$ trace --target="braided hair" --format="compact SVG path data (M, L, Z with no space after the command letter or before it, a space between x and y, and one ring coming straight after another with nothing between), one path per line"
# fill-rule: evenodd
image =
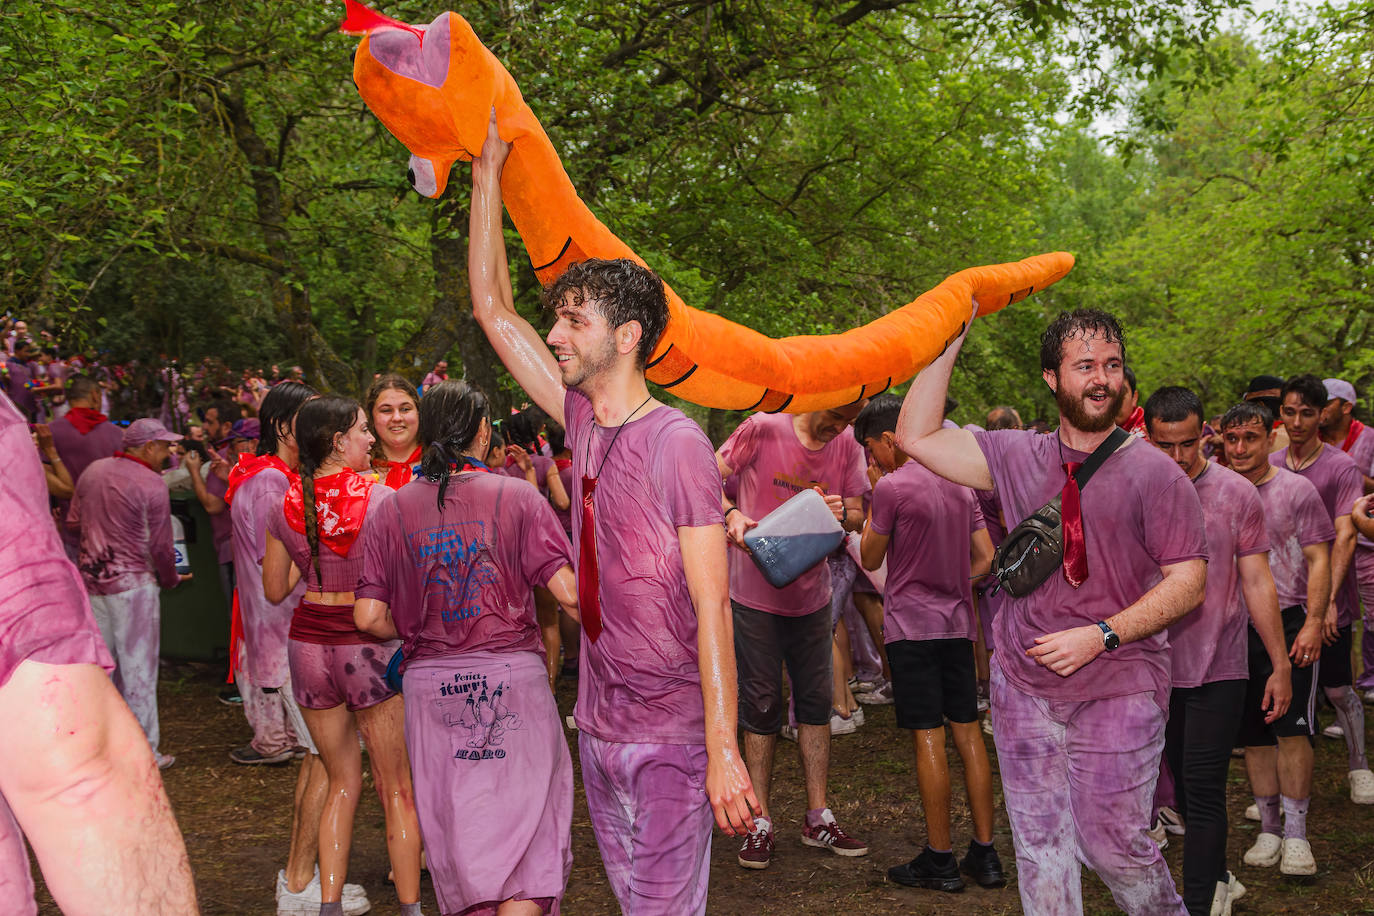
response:
M419 406L419 440L422 447L421 471L427 479L439 482L437 505L442 512L448 483L453 467L462 463L464 454L471 448L480 434L484 421L489 422L489 401L481 390L461 380L447 380L428 389Z
M299 450L305 530L312 566L322 591L323 585L319 562L319 543L314 474L333 452L335 436L346 433L356 424L361 407L355 399L339 396L323 396L306 402L297 412L295 418L296 427L295 434ZM271 389L274 391L290 383L283 383Z

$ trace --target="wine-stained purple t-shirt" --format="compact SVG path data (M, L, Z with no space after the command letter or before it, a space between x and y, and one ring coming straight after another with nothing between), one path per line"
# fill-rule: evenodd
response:
M681 744L704 744L705 721L697 648L697 617L688 590L677 528L722 525L721 480L710 441L698 425L677 409L661 406L615 429L597 426L589 399L580 391L568 389L565 401L566 438L573 457L573 554L579 563L584 476L597 476L594 501L600 603L603 631L594 643L583 632L576 720L579 729L605 741Z
M873 489L871 527L873 533L890 537L887 550L887 580L884 595L884 642L889 643L901 640L974 639L976 635L972 601L970 535L986 526L971 490L943 479L911 459L893 472L883 476Z
M1354 462L1362 475L1374 477L1374 427L1366 426L1346 453ZM1357 540L1357 549L1374 549L1374 541L1359 533Z
M266 537L270 518L282 515L285 496L289 487L288 477L278 469L269 467L261 470L239 485L234 497L231 519L236 588L243 623L247 673L250 683L259 687L281 687L289 679L288 636L293 613L306 589L303 576L288 596L278 604L269 603L265 595L262 578L262 563L266 550Z
M1269 561L1281 608L1307 604L1308 569L1302 548L1334 541L1335 535L1334 525L1314 485L1304 477L1277 467L1274 476L1257 488L1264 514L1270 549Z
M1075 590L1059 570L1032 592L1020 598L1006 595L995 621L996 661L1009 681L1027 694L1051 700L1081 701L1150 692L1164 702L1171 678L1167 636L1164 631L1098 655L1090 664L1063 678L1025 654L1036 637L1075 627L1094 625L1134 604L1162 579L1161 567L1207 556L1200 502L1194 486L1170 458L1137 438L1106 459L1083 490L1081 500L1089 578ZM1009 530L1061 492L1066 476L1064 462L1084 462L1090 455L1062 446L1056 430L1042 435L1031 431L1003 430L973 433L990 469Z
M114 665L91 614L88 596L76 568L68 561L49 515L46 480L25 419L7 397L0 397L0 452L8 456L7 472L0 476L0 514L7 522L0 527L0 687L6 684L22 661L29 660L53 665L96 664L112 672Z
M169 492L161 474L139 461L124 456L97 460L88 467L77 484L68 515L68 523L80 526L79 568L89 593L96 595L118 594L156 581L163 588L174 588L179 582L174 551Z
M89 433L83 434L65 416L49 423L49 428L52 435L54 447L75 484L87 468L96 460L113 456L122 446L123 430L108 421L102 422L91 429ZM79 546L79 529L64 524L70 504L70 500L58 500L58 520L63 541L75 547Z
M737 503L743 513L758 522L801 490L818 487L828 495L861 497L868 489L863 449L849 432L843 432L814 452L801 444L794 427L793 414L754 414L740 424L718 451L739 482ZM831 597L830 570L824 559L783 589L770 585L747 552L730 550L730 597L743 606L784 616L802 616L828 605Z
M212 538L219 564L232 563L233 559L232 534L232 519L230 506L226 505L220 513L209 516ZM212 471L205 475L206 491L222 500L227 491L228 483L218 475Z
M380 506L371 506L363 528L363 572L354 596L387 602L402 641L405 663L474 651L545 653L536 617L532 588L546 586L558 570L573 563L570 546L548 503L524 482L485 472L466 472L450 477L443 512L437 506L438 483L419 477Z
M1217 464L1209 463L1193 482L1202 506L1208 552L1207 579L1203 604L1168 629L1171 653L1173 687L1189 688L1224 680L1245 680L1248 676L1248 610L1242 594L1237 565L1238 559L1269 551L1269 540L1262 506L1256 489L1245 477Z
M1329 516L1333 521L1348 516L1355 501L1363 495L1363 476L1351 458L1336 446L1324 445L1317 457L1312 463L1294 472L1308 480L1316 487ZM1337 614L1337 625L1343 627L1352 624L1357 614L1359 602L1355 565L1352 558L1344 580L1335 592L1335 602ZM1288 449L1284 448L1270 455L1270 464L1281 469L1290 469L1287 461Z

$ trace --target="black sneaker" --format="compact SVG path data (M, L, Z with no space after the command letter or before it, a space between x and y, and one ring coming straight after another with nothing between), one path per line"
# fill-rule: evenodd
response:
M937 855L928 847L908 863L892 867L888 871L888 876L892 881L906 886L932 889L949 892L962 892L966 885L960 876L958 867L952 854L946 854L944 863L939 862Z
M968 853L959 864L959 869L984 888L1003 887L1006 883L1006 879L1000 859L994 847L990 846L982 846L971 840Z
M257 765L274 765L286 763L293 760L295 748L288 748L271 755L263 755L254 748L250 744L230 751L229 756L233 763L246 766Z
M229 706L241 707L243 703L242 698L236 686L232 686L218 692L218 701Z

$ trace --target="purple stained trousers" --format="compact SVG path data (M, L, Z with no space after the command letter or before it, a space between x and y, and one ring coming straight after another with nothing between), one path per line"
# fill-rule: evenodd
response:
M1147 834L1165 737L1166 714L1148 693L1088 701L1055 701L1029 696L1008 684L994 660L991 685L999 766L1015 847L1021 903L1027 916L1065 916L1082 913L1080 862L1101 876L1121 910L1134 916L1187 916L1164 857Z
M159 752L160 734L157 703L157 687L160 640L160 588L154 581L125 591L107 595L89 595L92 611L102 637L116 664L112 677L113 682L145 733L155 755Z
M1355 681L1355 688L1361 691L1374 690L1374 549L1357 546L1353 560L1355 566L1357 583L1360 601L1363 607L1364 635L1361 651L1363 669Z
M625 916L698 916L706 912L714 815L704 790L707 756L704 746L607 742L581 730L579 734L579 754L590 817L610 885Z

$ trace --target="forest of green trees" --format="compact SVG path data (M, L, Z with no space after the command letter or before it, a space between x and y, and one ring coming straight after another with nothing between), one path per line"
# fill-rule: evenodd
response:
M1193 386L1213 413L1227 406L1255 373L1341 375L1363 392L1374 383L1370 288L1374 222L1374 0L1255 9L1234 0L609 0L484 0L456 8L513 73L590 207L690 302L775 335L840 331L904 304L955 270L1063 248L1079 263L1058 286L979 324L954 379L964 423L995 402L1049 414L1050 402L1038 380L1038 337L1046 312L1086 304L1112 309L1129 327L1128 357L1146 391L1170 382ZM13 314L49 322L61 339L120 359L217 356L233 367L298 362L314 382L351 392L388 366L418 377L441 355L482 386L513 394L470 317L466 283L467 169L459 164L442 201L419 198L406 183L406 152L364 107L350 78L357 39L337 33L342 2L151 0L89 5L67 0L10 0L0 11L0 294ZM515 233L508 235L518 305L534 316L538 288ZM409 0L373 6L398 20L430 22L444 6Z

